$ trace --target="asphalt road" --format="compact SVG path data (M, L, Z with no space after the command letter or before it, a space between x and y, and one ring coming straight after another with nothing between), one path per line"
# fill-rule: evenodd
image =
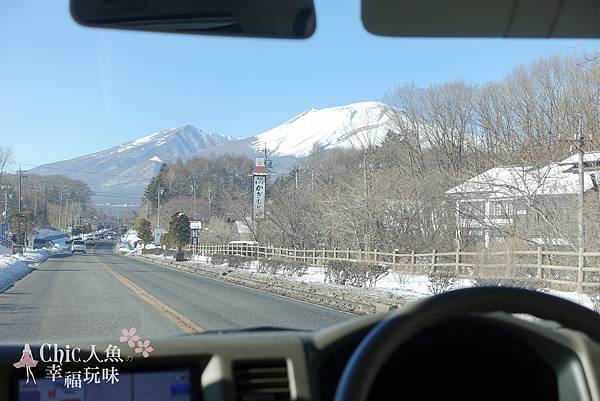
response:
M305 329L315 329L353 318L352 315L251 289L198 276L193 274L172 270L132 258L113 254L110 244L99 243L96 247L90 247L86 255L77 254L51 258L0 295L0 342L43 341L118 336L122 328L134 327L147 338L181 334L192 331L206 331L266 326Z

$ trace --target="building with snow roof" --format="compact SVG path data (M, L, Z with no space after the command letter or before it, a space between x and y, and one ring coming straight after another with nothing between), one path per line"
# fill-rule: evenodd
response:
M467 240L483 241L486 248L494 241L515 237L541 245L572 245L577 228L577 196L579 192L578 155L576 154L557 163L553 163L543 167L525 166L494 167L445 192L456 202L456 240L458 245L464 245ZM600 171L600 152L589 152L584 155L584 192L597 191L597 178Z

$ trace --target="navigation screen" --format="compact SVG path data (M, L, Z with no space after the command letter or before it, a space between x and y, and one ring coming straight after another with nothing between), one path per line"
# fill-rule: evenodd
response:
M170 371L134 373L130 374L123 373L119 374L119 381L113 384L104 382L97 384L90 384L82 383L81 388L66 388L63 382L58 380L54 382L50 379L41 378L37 379L37 384L23 380L19 380L19 401L191 401L190 376L187 370L180 371Z

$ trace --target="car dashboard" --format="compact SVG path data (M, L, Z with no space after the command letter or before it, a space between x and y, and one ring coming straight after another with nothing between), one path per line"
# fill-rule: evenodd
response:
M81 380L91 364L80 362L91 355L91 343L99 350L114 345L116 341L96 340L61 341L58 348L80 344L90 344L87 348L82 347L79 362L65 361L60 365L62 376L51 379L52 364L39 360L39 364L32 370L36 380L27 382L26 371L12 365L22 357L23 344L0 345L0 400L28 401L97 401L101 400L130 401L176 400L180 401L221 400L256 401L269 400L332 400L343 370L357 346L382 316L372 316L350 321L315 332L303 332L283 330L266 330L211 333L164 338L153 340L153 352L145 358L140 354L121 355L122 361L113 361L118 370L118 381L111 383L100 376L100 383L82 381L80 387L66 388L64 379L67 373L81 372ZM600 400L600 346L581 333L564 328L553 322L525 318L498 312L453 319L425 330L397 349L379 372L368 399L447 400ZM34 358L43 344L30 344ZM51 359L50 344L46 344L44 361Z

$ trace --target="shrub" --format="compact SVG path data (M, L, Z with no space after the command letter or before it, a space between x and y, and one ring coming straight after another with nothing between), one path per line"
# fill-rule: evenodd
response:
M395 272L394 275L395 280L399 287L404 287L407 285L409 277L406 273L400 272Z
M283 274L291 277L295 276L300 277L308 273L308 266L299 262L295 261L293 262L284 262L282 266L282 272Z
M236 268L243 268L245 263L249 261L249 258L239 255L217 254L213 254L210 258L210 263L215 265L219 265L227 263L229 267Z
M230 267L235 268L244 268L246 263L249 262L249 258L239 255L225 255L225 259Z
M220 265L226 263L226 255L222 254L212 254L210 258L210 263L216 265Z
M261 259L258 266L257 271L259 273L269 274L274 275L278 274L281 268L281 263L282 262L271 259Z
M445 273L440 272L436 273L432 273L429 277L429 282L427 286L428 290L432 295L436 295L451 290L455 286L456 282L456 276L451 273Z
M382 265L371 265L349 261L341 260L333 260L326 263L325 268L325 282L342 285L348 285L361 288L366 287L371 287L375 286L378 280L387 275L389 271L389 267Z
M270 259L263 259L259 261L259 265L256 271L260 273L270 274L274 275L281 274L292 277L292 276L296 276L300 277L306 274L308 270L307 266L299 262L287 262Z

